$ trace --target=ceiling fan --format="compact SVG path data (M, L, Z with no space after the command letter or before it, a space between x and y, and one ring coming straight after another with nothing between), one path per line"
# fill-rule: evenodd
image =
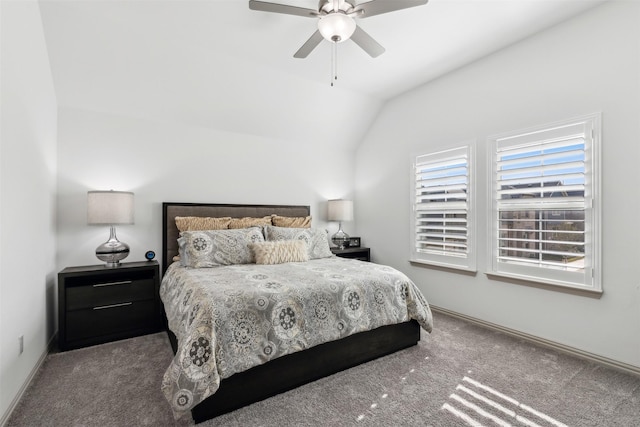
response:
M312 18L318 18L317 29L313 34L294 55L295 58L305 58L325 39L335 44L351 39L368 54L374 58L384 53L385 49L360 27L355 23L355 18L364 18L403 9L409 8L426 4L429 0L372 0L359 3L355 0L320 0L318 10L255 0L249 0L249 8L253 10L294 15Z

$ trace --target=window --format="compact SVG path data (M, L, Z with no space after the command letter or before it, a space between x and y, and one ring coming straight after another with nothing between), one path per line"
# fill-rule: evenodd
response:
M471 177L472 145L468 145L463 147L417 156L414 163L414 177L412 181L413 212L411 221L412 233L412 246L411 261L448 267L475 271L475 253L472 235L473 236Z
M493 208L491 218L491 273L528 280L597 291L601 291L598 268L599 218L595 201L598 180L599 114L526 131L489 138L493 146L492 173Z

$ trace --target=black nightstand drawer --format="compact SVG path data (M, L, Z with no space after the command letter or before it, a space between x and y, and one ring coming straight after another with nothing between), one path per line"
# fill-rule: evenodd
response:
M154 298L155 290L155 284L153 276L146 280L115 280L111 279L103 281L99 280L96 282L82 286L75 286L67 284L66 295L67 299L66 304L67 311L117 304Z
M156 325L156 306L154 300L147 300L117 304L68 312L66 316L67 324L66 337L70 342L90 338L95 338L93 342L104 342L117 335L124 332L128 334L133 329L142 331L154 329Z
M59 318L58 343L61 351L87 346L159 331L163 328L161 302L159 296L159 287L160 281L159 264L155 261L123 263L118 267L109 267L102 265L67 267L58 274L58 312Z

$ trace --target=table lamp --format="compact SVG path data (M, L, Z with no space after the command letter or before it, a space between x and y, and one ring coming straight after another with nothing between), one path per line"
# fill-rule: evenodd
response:
M349 245L349 237L342 229L341 221L349 221L353 220L353 202L350 200L335 199L328 201L328 221L339 221L339 229L331 238L333 244L337 246L341 249L343 249Z
M110 239L96 248L96 257L102 261L106 262L106 267L118 267L121 261L129 255L130 249L126 243L120 242L117 238L115 225L122 224L134 224L134 193L130 192L112 191L89 191L87 197L87 223L93 225L110 225Z

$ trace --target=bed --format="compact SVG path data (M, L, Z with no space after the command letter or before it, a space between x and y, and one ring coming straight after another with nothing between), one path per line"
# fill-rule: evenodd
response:
M214 268L185 268L182 263L204 267L209 265L189 264L193 259L174 262L179 252L178 240L181 236L176 223L176 217L227 218L264 218L276 216L282 219L309 218L310 206L163 203L163 241L162 266L164 275L161 293L165 309L168 333L175 356L163 379L163 390L177 419L190 410L194 421L198 423L357 365L414 345L420 340L420 328L430 331L432 319L427 302L407 277L389 267L330 256L317 259L309 251L309 260L274 265L242 264L227 265ZM410 282L402 287L402 297L406 299L406 309L380 308L378 314L358 317L358 321L332 319L333 324L340 326L340 332L316 332L310 318L306 320L299 314L297 323L292 320L295 313L289 307L311 306L302 298L314 298L317 307L326 307L317 299L329 288L334 288L342 295L347 295L343 286L364 286L365 277L381 273L386 280ZM263 301L271 301L273 313L280 313L279 322L251 321L275 330L258 345L264 350L258 357L237 343L249 343L252 337L243 329L247 319L237 319L237 305L244 288L249 292L269 292L265 294L250 294L259 309ZM234 324L232 345L227 346L223 331L209 339L210 331L225 323ZM288 305L275 307L283 298L269 287L270 283L277 283L292 292ZM310 273L315 279L310 281L329 280L319 293L311 284L297 285ZM312 228L307 231L294 227L288 230L270 226L271 232L291 233L300 230L308 235L319 231ZM262 227L241 232L255 240L257 229L264 236L270 227ZM360 309L359 300L344 299L344 303ZM210 311L219 314L203 321L200 313ZM221 299L210 306L202 310L203 301ZM185 239L194 238L195 233L185 232L181 241L183 246ZM202 329L207 329L206 348L202 345ZM213 292L226 291L225 298L212 297ZM215 286L202 285L203 280L215 281ZM378 298L380 291L372 292L370 298ZM263 242L249 244L253 250ZM183 247L180 252L184 256L189 252ZM247 288L252 280L259 284ZM264 278L280 276L275 280ZM360 298L356 292L349 295ZM341 274L333 274L336 268Z

